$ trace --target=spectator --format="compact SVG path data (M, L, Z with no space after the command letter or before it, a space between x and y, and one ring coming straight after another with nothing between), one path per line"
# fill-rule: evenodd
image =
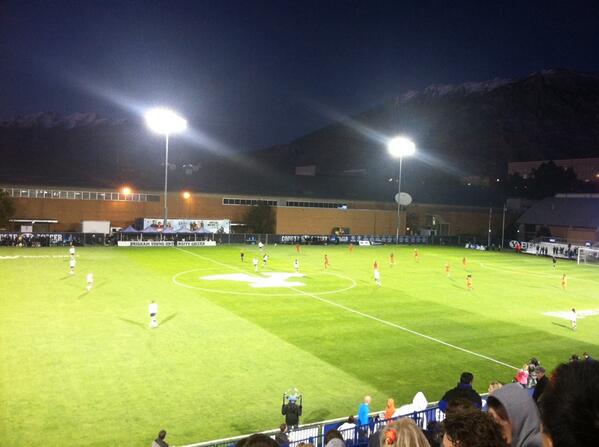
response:
M491 381L488 387L488 393L490 394L499 389L502 388L503 384L497 381Z
M470 410L475 410L477 409L472 401L466 398L457 398L451 400L448 404L446 410L447 414L455 412Z
M576 354L572 354L569 360L571 363L574 362L578 362L579 360L579 356Z
M545 374L545 370L542 366L537 366L536 368L537 382L532 396L534 401L537 402L545 390L547 385L549 381Z
M279 446L284 446L289 444L289 439L287 434L288 430L288 428L287 424L281 424L280 426L280 430L275 436L275 440Z
M153 441L152 446L153 447L168 447L168 443L165 441L166 435L167 434L165 430L161 430L159 433L157 438Z
M295 428L299 426L299 418L302 414L302 405L297 405L296 402L295 396L289 396L288 403L282 405L282 415L284 415L286 424L290 427Z
M338 430L329 430L325 435L324 441L325 443L325 447L345 447L345 443L341 434Z
M471 408L455 412L448 412L447 416L444 422L445 433L443 437L443 447L508 447L502 435L502 430L498 423L488 414Z
M402 418L388 425L384 428L380 437L380 447L431 447L424 434L411 418Z
M515 381L521 385L525 387L527 385L528 381L529 374L528 371L528 364L524 364L526 365L523 365L522 369L518 370L517 374L514 378Z
M526 390L522 388L519 384L513 383L504 386L489 396L487 401L489 414L495 419L502 429L503 436L507 444L513 447L541 447L540 422L538 410L534 402Z
M394 399L390 398L387 400L387 404L386 409L384 413L384 419L387 420L392 418L396 410L395 407L394 403Z
M359 425L367 425L369 421L369 416L370 410L369 406L371 402L371 397L367 395L364 399L363 403L359 406L358 417L359 421Z
M591 361L593 360L591 356L586 352L584 352L583 355L584 360L587 361Z
M342 435L345 442L351 441L355 441L355 426L356 428L355 417L352 415L350 415L347 420L347 421L340 425L337 429Z
M236 443L236 447L279 447L276 441L270 437L262 433L258 433L242 439Z
M482 401L480 395L473 389L472 384L474 377L472 373L466 372L461 373L460 381L456 387L446 392L439 402L439 407L441 411L445 412L447 408L448 403L457 398L465 398L472 401L476 408L480 409L482 405Z
M560 365L555 371L539 403L543 425L542 435L546 446L551 447L587 447L599 445L599 425L598 420L599 398L599 362L590 361Z

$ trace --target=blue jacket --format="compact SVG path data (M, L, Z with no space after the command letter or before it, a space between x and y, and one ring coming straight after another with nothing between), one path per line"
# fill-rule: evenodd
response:
M359 423L360 425L364 425L368 424L369 420L369 408L368 404L364 403L362 403L359 408L358 415Z

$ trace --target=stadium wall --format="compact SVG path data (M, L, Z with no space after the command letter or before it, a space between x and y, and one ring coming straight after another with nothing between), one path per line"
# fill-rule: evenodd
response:
M242 224L250 205L225 204L225 198L268 200L276 204L276 233L281 234L330 234L335 227L349 228L352 234L394 234L396 226L396 209L393 203L384 202L282 197L272 196L261 197L230 194L191 193L187 199L179 192L172 192L168 196L169 216L176 218L230 219L232 223ZM134 201L126 199L125 195L112 192L112 197L118 196L119 200L91 200L34 197L31 189L28 197L12 197L16 210L15 219L52 219L58 221L47 230L54 231L80 231L81 222L85 220L109 220L113 227L126 227L141 217L161 217L163 213L162 193L156 192L139 193L153 195L153 201ZM417 234L424 229L436 228L438 235L450 236L459 235L478 235L486 237L489 209L484 207L472 207L430 204L411 204L402 214L402 232ZM346 205L348 209L315 207L285 206L288 201L318 202L332 205L339 203ZM494 209L494 229L501 218L501 210ZM19 187L20 189L41 187ZM75 192L76 188L66 188Z

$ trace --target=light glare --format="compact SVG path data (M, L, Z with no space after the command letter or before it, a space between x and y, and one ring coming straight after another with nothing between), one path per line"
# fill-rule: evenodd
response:
M122 188L122 193L126 195L132 194L131 193L131 188L130 188L126 186Z
M171 110L163 108L156 108L148 111L145 115L146 122L149 128L153 131L160 134L167 135L184 131L187 127L187 121Z
M390 140L387 146L389 152L392 156L396 158L413 155L416 151L415 143L409 139L405 137L396 137Z
M191 196L190 192L186 191L184 192L183 193L183 198L187 200L187 198L188 200Z

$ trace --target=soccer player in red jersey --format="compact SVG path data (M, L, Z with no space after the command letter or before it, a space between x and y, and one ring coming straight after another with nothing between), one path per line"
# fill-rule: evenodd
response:
M394 266L395 264L395 260L394 253L392 252L389 257L389 262L390 266Z
M350 255L352 253L354 245L353 247L353 243L350 242L348 247Z
M329 260L327 254L325 254L324 257L324 268L327 269L330 265Z
M301 247L299 243L298 242L295 246L297 254L298 252L298 255L301 251Z
M467 288L470 292L473 288L472 275L470 274L466 277L467 284Z
M448 278L450 277L451 271L451 267L449 263L450 262L446 262L445 267L445 271Z

